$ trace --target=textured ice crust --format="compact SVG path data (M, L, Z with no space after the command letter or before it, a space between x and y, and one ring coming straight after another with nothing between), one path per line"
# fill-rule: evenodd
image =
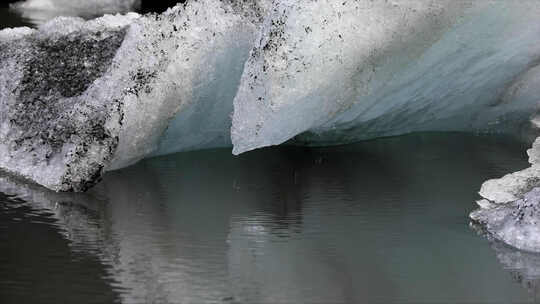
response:
M39 30L21 29L6 30L0 32L0 154L0 168L58 191L83 191L97 182L104 171L126 166L152 153L161 153L158 149L159 140L184 134L187 130L197 132L199 140L192 141L177 139L174 148L179 150L191 147L203 148L215 145L230 145L229 130L233 93L240 76L236 80L225 72L242 66L252 43L258 13L251 7L246 9L215 0L203 0L175 7L160 15L139 16L133 13L123 16L107 16L88 22L73 18L59 18L42 26ZM169 121L176 115L183 119L170 123L187 129L166 131ZM231 101L223 105L223 95Z
M483 131L518 129L538 107L540 70L537 66L540 54L538 15L540 11L540 3L531 1L306 1L280 0L275 3L246 65L239 90L235 98L232 137L235 154L261 147L279 144L289 140L310 144L330 144L424 130L450 130Z
M89 99L86 94L91 91L93 82L106 73L125 37L128 24L137 17L130 15L121 17L109 17L86 23L81 20L60 18L39 30L21 29L0 31L0 100L0 168L30 179L54 190L84 190L98 178L114 152L118 139L114 129L118 128L121 113L117 102Z
M503 267L506 270L510 272L514 280L525 288L531 293L537 296L539 291L540 283L540 254L516 249L495 238L491 235L487 235L490 242L491 247L494 251L499 262ZM471 224L472 228L483 235L485 230L483 225Z
M529 191L520 199L503 205L490 208L482 208L470 214L471 218L477 222L484 225L487 232L495 238L521 250L536 252L540 252L540 187L536 187Z
M529 168L505 176L499 179L488 180L483 184L479 193L484 198L477 202L480 208L470 214L471 219L483 226L489 236L521 250L536 252L540 252L540 164L539 160L540 150L540 136L534 143L532 148L527 151L531 165Z

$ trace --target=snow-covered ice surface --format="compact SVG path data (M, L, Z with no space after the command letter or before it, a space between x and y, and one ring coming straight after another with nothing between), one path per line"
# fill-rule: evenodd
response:
M87 22L77 18L58 18L33 30L25 28L0 30L0 168L58 191L83 191L94 184L104 171L125 167L145 157L187 150L234 146L234 154L289 141L310 145L336 144L415 131L446 131L505 132L520 135L535 128L530 119L539 109L540 83L540 19L540 1L407 1L358 1L226 0L193 0L173 8L160 15L109 15Z
M13 3L10 7L24 18L32 21L36 23L43 23L56 17L61 16L75 16L87 18L91 18L101 16L105 14L124 13L136 11L141 6L141 0L27 0Z

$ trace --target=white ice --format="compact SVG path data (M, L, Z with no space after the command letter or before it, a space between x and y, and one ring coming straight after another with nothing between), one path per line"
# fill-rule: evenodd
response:
M537 109L540 86L540 70L537 66L540 55L540 47L538 43L540 6L538 2L522 1L318 1L301 2L282 0L276 2L246 65L234 104L233 126L231 133L235 154L261 147L280 144L294 138L298 142L313 144L339 143L424 130L507 131L520 129Z
M480 207L469 215L474 221L481 224L491 237L522 250L534 252L540 252L540 228L538 224L540 219L540 136L533 144L532 148L527 151L529 157L530 167L520 171L508 174L500 178L484 182L479 193L484 198L477 202Z
M498 132L538 135L534 120L540 94L540 18L540 1L407 1L349 1L319 0L304 2L288 0L235 1L199 0L177 6L160 15L107 16L88 22L75 18L59 18L40 26L38 30L14 29L0 31L0 48L10 50L0 54L0 151L0 167L55 190L84 190L96 182L103 172L127 166L145 157L188 150L234 146L234 154L289 141L310 145L337 144L416 131L451 131ZM51 116L40 124L27 119L32 131L23 122L14 128L13 118L39 116L40 112ZM106 39L123 39L111 57L95 59L102 51L111 51ZM80 43L87 59L81 63L65 42ZM59 54L54 45L73 55L64 61L46 60L50 54ZM62 95L71 79L80 90L69 96ZM51 67L33 75L32 64L35 60ZM520 198L509 190L501 200ZM44 52L35 54L41 44L50 45ZM42 109L34 106L46 99ZM105 64L107 69L93 68ZM29 116L27 106L34 110Z
M161 15L140 16L134 13L124 16L107 16L87 22L72 18L59 18L45 24L38 29L5 30L0 32L0 47L7 50L0 66L0 107L3 111L0 121L0 167L52 189L83 191L96 182L104 171L124 167L148 155L168 153L186 149L213 147L217 145L230 145L229 132L233 96L241 74L241 69L251 47L263 8L258 6L241 7L215 0L200 0L177 6ZM121 43L104 71L92 67L103 65L106 58L92 58L95 53L103 53L111 47L106 39L123 35ZM65 97L72 82L85 89ZM63 53L70 55L61 61L48 59ZM64 43L71 43L81 51L71 49ZM97 75L96 80L87 78L88 73ZM35 105L47 99L41 108ZM79 53L86 58L75 58ZM53 74L65 70L70 72ZM47 119L41 118L45 112Z

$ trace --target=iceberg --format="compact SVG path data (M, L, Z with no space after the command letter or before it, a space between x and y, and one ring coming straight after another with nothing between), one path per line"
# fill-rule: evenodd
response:
M132 13L122 16L106 16L87 22L77 18L58 18L34 30L26 28L8 29L0 32L0 110L0 166L3 170L31 180L56 191L83 191L95 184L104 171L127 166L146 156L168 152L172 149L202 148L220 144L230 144L228 122L235 88L240 77L243 61L247 58L254 35L259 13L256 6L237 6L214 0L205 0L177 6L161 15L142 16ZM171 136L179 136L196 129L197 139L176 141L173 147L159 148L160 139L167 143ZM236 81L228 72L237 70L238 77ZM169 126L177 126L180 130L171 130Z
M73 250L80 250L99 258L107 272L103 275L113 280L123 303L176 303L181 299L188 303L206 303L234 297L229 303L309 303L323 300L327 303L353 303L390 302L408 298L412 302L435 302L444 294L449 302L475 301L491 303L503 299L514 300L520 289L515 283L508 290L508 274L500 270L495 255L484 241L468 233L458 206L468 209L468 202L454 202L456 198L470 198L469 186L488 170L499 172L514 166L516 162L504 162L504 158L515 154L516 148L508 152L496 137L452 135L412 135L413 139L397 138L351 146L310 151L288 147L244 154L233 158L223 149L190 152L144 160L128 168L107 173L101 183L84 193L58 193L0 175L0 191L19 201L5 206L16 209L21 203L56 220L49 222L63 232ZM540 275L540 261L509 247L507 259L496 251L501 263L531 277ZM427 295L415 293L418 281L398 274L420 271L413 276L433 288ZM425 147L417 155L396 153L405 143L409 152L419 145ZM446 170L450 165L459 167L439 179L431 169ZM464 145L473 164L467 164L463 155L454 156ZM452 269L444 284L431 278ZM402 291L387 296L387 287L400 285ZM445 292L450 287L459 291L460 298L448 296ZM449 156L450 162L432 160L434 155ZM432 190L423 191L433 187L442 189L440 201ZM370 289L354 288L366 282ZM475 282L489 282L472 288ZM446 181L452 181L452 186L445 188ZM468 178L465 172L476 172ZM445 196L453 192L461 194Z
M520 199L504 205L490 208L483 205L483 208L471 213L471 218L475 221L485 226L485 230L496 239L512 246L518 249L530 252L540 252L540 227L537 222L540 218L540 187L536 187L527 193Z
M506 175L502 178L489 180L483 184L479 193L484 198L477 202L480 207L469 215L473 221L481 225L489 237L501 241L518 249L530 252L540 252L540 157L540 137L527 152L529 156L530 167L520 171Z
M537 17L540 9L539 4L527 1L311 1L307 2L279 1L273 8L247 63L234 103L234 114L231 134L235 154L266 146L275 145L291 140L308 144L335 144L376 137L398 135L415 131L518 131L538 108L540 70L537 66L540 53L537 37L540 27Z
M277 144L330 145L418 131L504 132L531 138L538 136L538 127L532 122L539 108L540 78L540 47L538 43L540 3L532 1L362 1L315 1L269 0L243 1L193 0L176 6L161 14L108 15L87 22L79 18L59 17L35 29L21 28L0 30L0 168L56 191L84 191L98 182L104 172L128 166L143 158L182 151L232 146L234 154Z

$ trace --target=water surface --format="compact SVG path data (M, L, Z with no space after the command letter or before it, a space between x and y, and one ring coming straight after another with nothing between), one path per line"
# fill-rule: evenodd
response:
M150 159L123 170L108 173L100 184L88 194L58 194L8 178L0 178L0 238L0 302L81 303L121 302L126 303L511 303L535 303L540 275L540 258L488 241L469 228L468 213L475 208L476 193L483 180L527 167L524 145L507 137L479 136L456 133L427 133L369 141L352 145L322 148L280 147L254 151L235 158L228 149L191 152Z
M506 137L443 133L429 133L369 141L353 145L323 148L278 147L251 152L234 158L229 149L191 152L146 160L132 167L107 174L100 185L87 194L60 194L0 175L0 303L419 303L535 303L539 298L540 256L517 251L498 243L491 243L469 228L468 214L473 208L482 181L527 167L525 145ZM46 19L20 17L0 4L0 28L39 24Z
M35 24L30 19L24 18L20 15L9 9L9 3L5 2L0 3L0 30L5 28L9 28L25 26L31 26ZM13 2L15 1L10 1Z
M92 13L78 12L62 12L34 9L29 9L22 12L18 12L9 8L10 3L18 2L14 0L3 1L0 5L0 29L25 26L32 27L36 27L58 16L63 16L80 17L86 19L93 19L101 16ZM158 1L148 0L141 0L141 6L138 12L142 14L149 13L160 13L164 11L169 7L173 7L176 3L185 2L185 0L162 0ZM75 0L79 2L84 0Z

